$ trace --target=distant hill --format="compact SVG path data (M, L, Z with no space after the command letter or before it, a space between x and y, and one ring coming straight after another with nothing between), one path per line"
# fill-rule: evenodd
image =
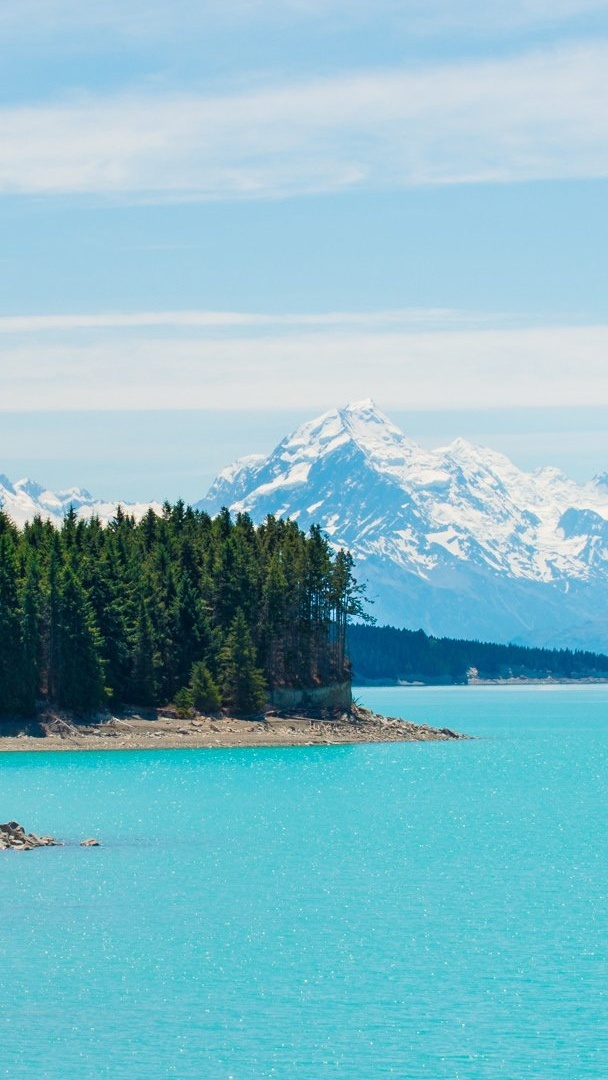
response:
M428 636L422 630L414 631L386 626L353 625L349 629L349 648L354 682L371 682L391 684L399 681L429 684L462 684L479 679L608 679L608 656L579 650L552 650Z

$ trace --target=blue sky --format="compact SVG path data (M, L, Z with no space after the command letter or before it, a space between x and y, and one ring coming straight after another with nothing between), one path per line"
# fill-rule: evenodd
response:
M268 450L295 423L326 408L369 395L426 446L461 435L505 451L524 467L553 462L581 479L608 467L608 315L606 311L608 167L608 0L514 0L486 5L473 0L267 0L136 3L23 0L0 10L0 232L0 470L15 478L26 471L52 486L82 483L107 496L198 498L218 468L240 453Z

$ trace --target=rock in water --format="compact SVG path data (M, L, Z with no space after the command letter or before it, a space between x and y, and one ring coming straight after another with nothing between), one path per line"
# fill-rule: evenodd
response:
M100 846L100 842L95 838L89 838L82 840L80 846L89 847L95 847Z
M40 837L35 834L26 834L23 826L18 823L13 821L8 823L0 824L0 850L31 850L38 847L53 846L60 846L61 842L49 836L44 836Z

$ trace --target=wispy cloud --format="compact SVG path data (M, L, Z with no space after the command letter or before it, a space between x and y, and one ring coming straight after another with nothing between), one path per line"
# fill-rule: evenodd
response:
M271 331L280 328L343 328L366 327L385 328L421 326L478 325L490 320L494 323L502 317L435 308L407 308L369 312L338 311L282 314L201 310L151 311L118 313L36 314L13 316L0 316L0 335L12 335L71 332L95 330L116 330L150 328L162 328L212 330L258 329Z
M151 336L87 342L46 341L7 346L0 355L0 398L3 410L130 409L202 408L235 409L293 408L312 409L347 399L371 396L395 409L440 409L536 406L608 406L608 326L580 327L392 332L324 331L214 339L176 337L168 342Z
M32 194L97 194L155 199L268 198L357 188L380 189L417 185L516 181L608 176L608 42L500 60L448 65L423 70L374 73L277 86L230 96L134 96L85 99L38 107L6 108L0 111L0 192Z

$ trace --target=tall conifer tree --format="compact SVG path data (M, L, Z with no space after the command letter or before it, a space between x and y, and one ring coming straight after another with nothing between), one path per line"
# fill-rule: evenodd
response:
M266 700L266 684L263 673L257 665L255 649L250 631L243 613L239 608L232 622L220 655L221 687L222 699L226 707L233 710L237 714L254 714L260 712Z
M22 704L22 681L25 674L18 595L16 553L12 531L1 520L4 516L0 510L0 714L8 715L21 712Z

